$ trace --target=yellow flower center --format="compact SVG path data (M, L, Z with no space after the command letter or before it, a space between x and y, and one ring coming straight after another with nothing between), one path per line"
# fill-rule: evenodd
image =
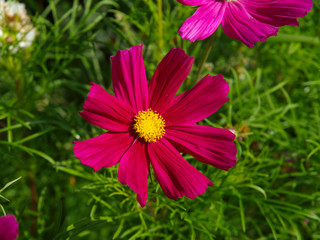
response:
M133 128L141 139L143 137L146 142L155 142L163 137L165 133L165 121L162 117L161 115L149 108L147 111L139 111L138 115L135 116L134 121L135 122Z

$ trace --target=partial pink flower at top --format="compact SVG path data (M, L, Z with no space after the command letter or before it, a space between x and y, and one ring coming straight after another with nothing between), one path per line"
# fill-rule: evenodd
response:
M176 0L182 4L190 6L199 6L195 13L183 23L178 32L183 39L187 39L193 42L197 40L202 40L212 35L221 24L224 31L229 37L241 41L249 47L253 47L255 43L259 41L264 42L268 37L277 35L278 27L286 25L295 26L299 26L297 19L305 16L312 6L312 0Z
M0 217L0 240L15 240L18 236L19 232L18 227L18 223L13 215L5 215L7 216Z
M213 114L228 100L227 96L229 89L227 82L222 75L214 76L206 76L190 90L175 97L176 92L190 71L194 58L189 56L180 48L172 49L159 64L149 84L148 85L142 54L142 46L135 46L130 49L120 51L112 58L112 79L115 96L110 95L100 85L93 83L83 107L84 111L79 114L90 123L109 131L97 137L82 141L75 141L74 154L82 163L91 167L96 171L102 168L107 168L119 163L118 178L122 184L127 184L137 195L137 199L142 207L146 204L148 193L148 175L151 164L162 189L170 199L186 196L192 199L198 195L204 193L208 186L212 186L212 182L190 164L181 156L180 152L190 154L203 163L209 164L221 169L227 170L236 164L236 148L233 142L235 135L228 130L194 124Z

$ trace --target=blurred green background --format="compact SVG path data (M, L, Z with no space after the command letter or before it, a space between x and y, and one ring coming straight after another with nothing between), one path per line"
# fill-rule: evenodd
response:
M240 42L228 38L219 27L212 49L201 75L222 73L230 85L229 100L217 113L200 123L231 129L237 132L238 164L228 172L198 162L188 155L183 156L213 181L214 186L207 189L206 193L193 200L184 198L173 201L167 198L156 181L149 181L149 195L146 207L141 208L136 200L136 195L126 186L121 185L117 179L117 166L94 173L91 168L82 165L73 155L73 140L84 140L101 134L102 130L89 124L78 115L89 91L89 82L96 82L112 93L110 56L115 55L117 51L139 44L144 44L144 57L148 79L152 77L158 63L172 47L179 46L196 58L190 74L179 91L183 92L193 86L208 44L209 39L193 44L180 38L177 31L182 22L194 12L193 8L182 5L173 0L166 1L136 0L91 0L57 1L30 0L24 1L32 26L37 32L31 47L20 49L12 31L12 38L0 41L0 188L21 176L22 178L0 192L0 206L6 213L15 214L20 224L20 239L320 239L320 174L320 2L315 0L311 13L299 20L301 27L284 26L280 29L279 36L270 38L264 43L256 43L255 47L250 49Z

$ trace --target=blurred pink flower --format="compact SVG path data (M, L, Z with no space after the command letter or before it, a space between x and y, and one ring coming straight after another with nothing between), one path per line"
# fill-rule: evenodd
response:
M137 198L142 207L146 204L148 193L148 176L150 163L165 194L172 199L185 196L194 199L198 194L203 194L208 186L212 186L212 182L184 159L179 152L190 154L200 161L214 166L221 169L227 170L236 164L236 148L233 142L235 136L229 130L193 124L213 114L228 100L227 96L229 89L228 85L221 74L214 77L207 75L189 91L175 97L176 92L190 71L194 58L189 56L180 48L172 49L161 62L148 85L142 54L142 46L135 46L130 49L119 51L116 56L112 57L112 79L115 96L110 95L100 85L93 83L83 107L84 111L79 114L90 123L110 131L97 137L82 141L75 141L74 154L82 163L91 167L96 171L102 168L107 168L119 163L118 178L122 184L127 184L137 194Z
M13 215L5 215L7 216L0 217L0 240L15 240L18 236L19 232L18 227L18 223Z
M183 23L178 32L183 39L187 39L193 42L197 40L202 40L212 35L221 24L224 31L229 37L241 41L249 47L253 47L255 42L259 41L264 42L268 37L277 35L278 27L286 25L299 26L297 19L305 16L312 6L312 0L176 0L182 4L190 6L199 6L195 13Z

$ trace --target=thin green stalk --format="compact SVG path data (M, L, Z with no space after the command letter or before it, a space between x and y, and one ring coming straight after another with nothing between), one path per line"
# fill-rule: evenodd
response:
M161 51L163 48L163 32L162 17L163 19L162 12L162 0L159 0L157 1L158 5L158 21L159 37L159 43L158 41L160 51L159 52L159 61L162 57L161 55Z
M9 143L12 143L13 138L12 137L11 121L11 117L9 114L7 117L7 123L8 133L7 138Z
M194 41L196 42L193 42L189 48L188 47L187 53L189 56L192 55L193 52L197 45L199 41Z
M0 194L2 192L7 188L13 184L18 181L23 177L21 176L13 180L8 183L1 189L0 190Z
M207 60L213 44L215 35L213 34L210 38L210 40L207 47L203 58L202 57L202 62L201 62L196 78L196 82L195 80L196 84L200 79L200 77L204 67L204 63L205 64Z
M6 215L6 214L5 210L1 204L0 203L0 207L4 215L5 217Z
M269 41L280 42L301 42L313 44L320 44L320 40L319 37L313 37L301 35L287 34L280 34L276 37L272 38L271 37Z

